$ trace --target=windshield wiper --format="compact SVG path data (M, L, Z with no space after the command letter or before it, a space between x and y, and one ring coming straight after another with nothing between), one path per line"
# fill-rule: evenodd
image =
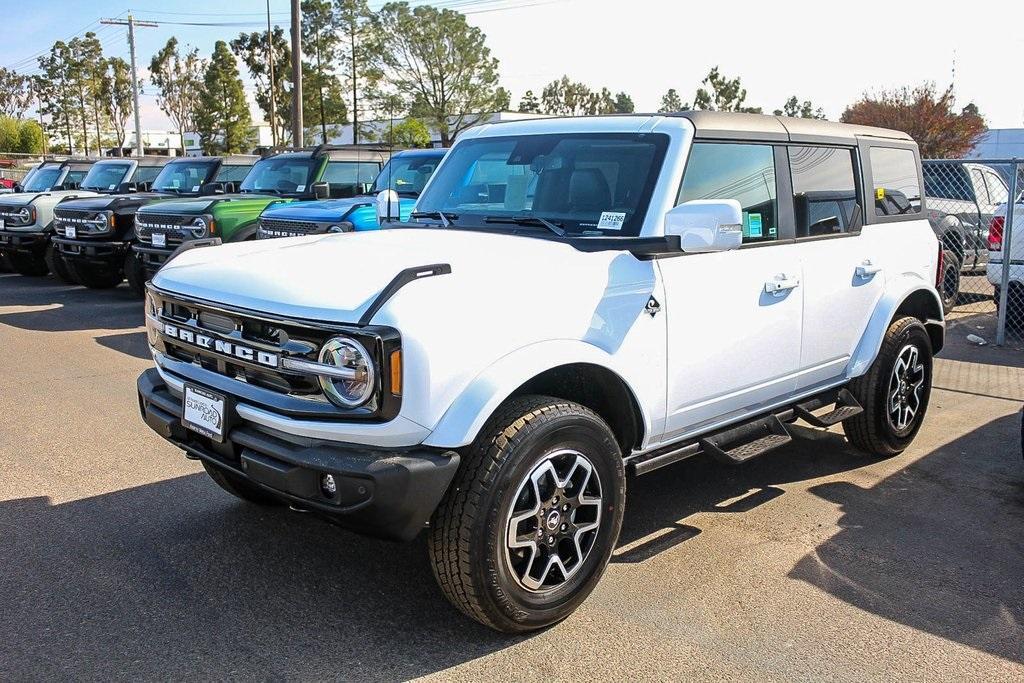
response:
M440 220L444 227L450 227L452 222L458 219L458 214L442 211L416 211L411 213L411 218L415 219L420 218L431 218Z
M487 223L504 223L527 226L536 226L543 227L561 237L565 236L566 232L559 224L537 216L488 216L483 220Z

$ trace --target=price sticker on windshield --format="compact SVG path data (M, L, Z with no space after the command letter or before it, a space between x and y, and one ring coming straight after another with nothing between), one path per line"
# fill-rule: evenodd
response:
M599 221L597 225L597 229L617 230L621 230L626 218L626 213L622 212L608 212L606 211L601 213Z
M296 186L296 192L305 192L306 186L305 184L301 184Z
M198 185L196 185L192 187L192 192L194 193L198 193L200 190L200 186Z

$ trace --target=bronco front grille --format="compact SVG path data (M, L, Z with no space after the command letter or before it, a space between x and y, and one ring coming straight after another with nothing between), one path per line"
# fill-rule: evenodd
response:
M57 208L54 212L54 229L60 235L67 236L67 228L73 226L77 235L93 235L109 233L110 231L106 215L95 211L83 210L63 209ZM99 215L100 221L96 220Z
M166 247L176 247L190 237L190 230L187 226L196 216L168 214L144 213L136 213L135 222L136 234L140 242L152 244L152 236L154 232L160 232L166 234Z
M259 229L262 237L300 236L315 233L321 228L317 222L284 220L280 219L261 219Z

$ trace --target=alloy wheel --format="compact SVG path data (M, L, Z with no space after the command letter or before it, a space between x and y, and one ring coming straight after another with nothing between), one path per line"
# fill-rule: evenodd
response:
M921 391L925 381L925 365L921 362L919 349L911 343L901 349L894 365L888 388L888 418L892 427L899 433L908 429L913 423L920 409L922 401Z

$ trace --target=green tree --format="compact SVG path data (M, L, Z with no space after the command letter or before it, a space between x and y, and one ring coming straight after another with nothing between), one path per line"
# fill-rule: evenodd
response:
M290 42L282 28L275 26L271 33L271 41L275 82L273 103L267 49L267 32L242 33L230 44L233 52L245 65L255 86L255 101L269 122L273 109L275 126L274 141L284 142L290 133L291 113L291 95L289 91L291 80L291 57Z
M30 85L30 79L11 70L0 67L0 115L20 119L29 108L33 97Z
M410 117L383 130L382 142L393 148L421 148L428 147L431 142L430 134L428 128L421 120Z
M495 91L494 112L503 112L511 110L511 93L506 89L502 87L498 87Z
M533 92L532 90L527 90L520 102L518 109L519 113L541 113L541 103Z
M195 130L197 113L206 106L203 101L205 64L199 56L198 49L190 49L183 54L179 52L177 38L171 37L160 51L152 58L150 65L150 81L159 91L158 102L160 107L168 117L179 133ZM181 151L185 155L184 141Z
M217 41L205 73L202 99L203 105L196 118L197 127L204 150L211 154L225 154L246 152L252 147L252 120L235 58L225 41Z
M595 91L582 82L573 81L566 75L560 79L553 81L543 88L541 98L541 105L544 113L566 116L594 115L611 113L615 111L615 101L611 93L607 88L603 88L599 91Z
M127 122L133 111L133 78L130 66L126 61L118 57L113 57L106 60L106 66L101 81L101 100L104 114L114 133L115 141L119 157L122 153L126 137ZM137 84L141 91L142 85L141 78Z
M703 80L702 87L698 88L694 100L694 109L701 110L755 113L762 113L762 109L758 107L745 107L744 103L746 99L747 91L743 88L739 77L729 79L720 73L719 69L716 65Z
M344 91L340 80L336 74L340 44L338 18L331 0L303 0L301 4L302 10L302 35L304 56L308 56L303 65L303 110L305 127L320 127L322 142L326 143L329 136L338 133L337 125L347 123L347 112L344 107Z
M371 103L379 101L382 96L378 89L382 76L381 54L383 45L379 33L379 27L365 0L334 0L335 10L340 39L340 51L341 79L348 96L347 100L353 126L353 142L358 144L365 135L361 121L369 117L371 110Z
M45 137L44 132L40 124L33 120L24 120L20 122L19 131L19 139L18 152L25 154L42 154L45 150Z
M669 89L662 97L658 112L663 113L668 113L681 111L689 109L689 104L684 105L678 93L675 89Z
M861 99L847 107L840 118L842 122L882 127L906 132L916 141L924 158L960 158L974 147L978 139L988 129L984 119L975 107L969 105L957 112L955 106L955 97L952 86L941 92L937 91L935 84L929 82L913 88L907 87L863 95Z
M102 145L102 129L107 128L106 109L103 103L104 97L104 88L103 81L107 66L101 43L94 33L89 32L82 38L75 38L69 44L75 57L77 78L76 91L82 108L83 124L83 137L86 154L90 151L86 124L92 124L95 135L95 152L99 152Z
M6 152L11 153L20 151L20 134L17 120L3 115L0 119L0 152Z
M620 92L615 96L614 109L615 113L633 113L635 110L635 106L631 97L626 92Z
M412 9L407 2L392 2L385 5L377 15L382 47L382 61L387 74L387 80L397 93L416 106L410 108L431 127L439 132L443 145L450 145L457 134L480 121L487 114L493 112L498 78L498 60L492 57L483 31L468 24L464 15L455 11L421 4Z
M34 89L40 103L40 113L50 117L50 124L53 129L59 130L65 140L69 152L74 148L73 131L81 117L81 109L76 106L72 85L74 78L74 57L67 43L58 40L51 48L49 54L38 57L39 66L42 73L33 79Z
M810 100L806 100L801 103L796 96L791 96L785 103L782 109L776 109L773 113L777 116L784 116L797 118L818 119L825 119L824 111L819 107L815 108Z

